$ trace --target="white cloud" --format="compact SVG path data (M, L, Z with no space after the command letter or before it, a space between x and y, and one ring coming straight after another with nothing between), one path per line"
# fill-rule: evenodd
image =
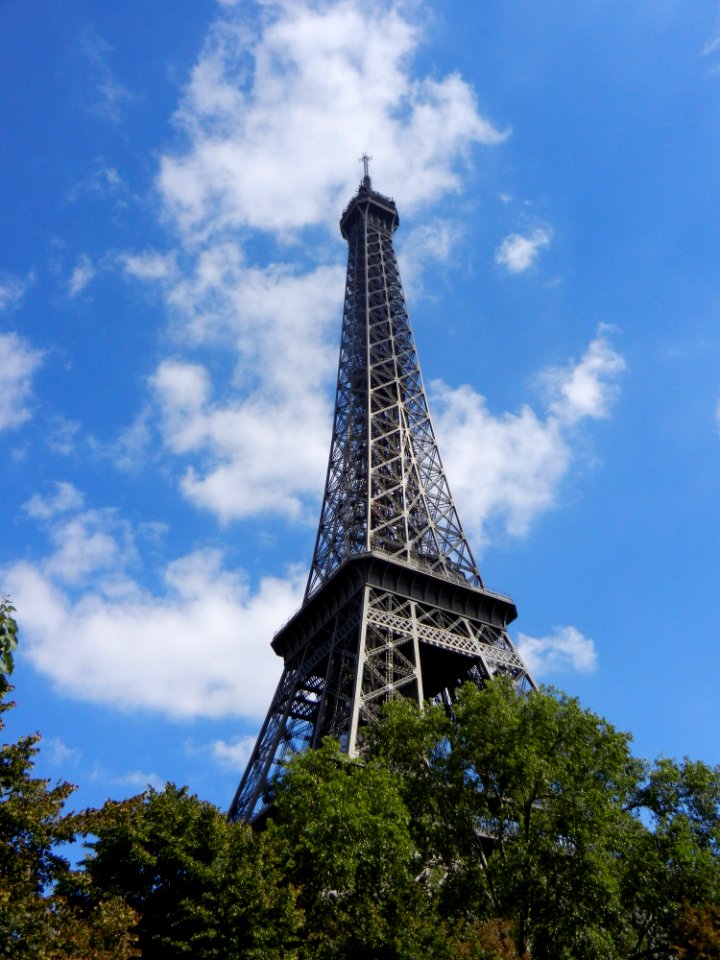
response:
M526 405L517 413L491 414L484 397L467 385L452 389L440 381L430 384L440 446L463 521L481 544L488 541L488 525L499 522L510 535L525 535L536 516L553 505L574 456L571 440L581 419L605 417L617 390L616 378L625 368L624 362L603 335L599 335L590 345L581 360L563 369L546 372L541 379L553 391L547 411L541 416Z
M119 256L119 261L124 271L127 275L141 280L150 281L168 280L176 275L177 271L175 253L161 254L149 249L141 254L125 253Z
M549 245L551 238L551 232L548 228L537 226L528 235L512 234L503 239L495 254L495 262L514 274L524 272L534 264L541 250Z
M213 758L222 769L240 772L244 770L249 760L256 741L256 735L241 735L229 741L218 739L211 742L209 749Z
M330 417L327 394L336 366L336 344L329 343L330 331L337 331L344 274L340 267L320 267L303 276L275 263L264 269L246 267L226 245L210 247L198 260L195 274L171 288L168 297L171 305L180 310L186 322L186 336L196 342L219 339L234 346L235 367L229 388L233 399L220 401L212 396L209 372L201 365L174 358L161 363L151 381L160 417L160 426L167 450L191 462L183 473L181 487L187 498L224 519L270 511L298 517L308 496L314 501L326 464Z
M585 636L572 626L557 627L551 636L537 638L518 633L516 645L519 653L534 676L539 677L570 670L588 674L596 669L597 655L593 641Z
M299 606L305 576L266 577L252 590L242 573L226 569L217 550L199 550L168 563L162 572L163 587L154 593L127 572L138 563L133 532L109 510L94 510L50 520L49 534L54 549L41 563L20 562L2 569L2 579L23 615L24 650L36 668L48 676L65 695L126 709L149 709L177 718L229 716L261 717L267 708L282 665L269 646L274 631Z
M32 378L42 362L42 353L34 349L27 340L12 332L0 334L0 381L2 388L0 395L0 431L17 428L31 417L30 402L32 394Z
M625 361L614 349L604 334L608 328L601 327L599 336L591 342L586 352L578 363L570 362L566 367L545 371L540 378L553 397L550 407L551 414L560 422L571 424L587 416L598 419L607 417L618 392L617 376L626 370Z
M109 166L100 158L94 171L74 185L66 194L67 201L75 204L82 196L89 194L105 199L111 200L116 208L121 209L127 206L129 199L139 200L139 197L134 197L129 188L120 175L115 167Z
M276 512L290 516L298 516L303 498L317 494L326 460L329 424L326 400L322 392L306 390L287 391L274 398L266 391L259 391L243 400L214 408L209 397L209 379L205 370L197 365L166 362L158 369L154 382L162 412L164 441L175 454L202 453L207 454L207 467L187 467L182 482L183 491L191 500L226 519L262 512Z
M34 281L34 275L31 271L25 278L20 278L8 275L7 274L0 277L0 312L19 302L24 295L28 287Z
M164 789L166 781L156 773L136 770L123 774L115 775L109 774L105 769L97 768L93 771L92 779L97 782L110 783L122 787L128 787L139 792L145 792L149 787L159 792Z
M138 468L145 462L153 437L150 421L151 416L149 406L142 409L129 426L122 431L114 441L106 445L99 444L95 441L94 446L99 453L111 460L114 466L120 469L129 471Z
M444 219L435 218L427 223L414 228L404 239L398 251L398 261L405 291L411 290L415 293L422 289L422 276L428 264L447 261L462 238L462 231L458 223Z
M68 584L80 584L90 573L95 576L106 575L114 579L105 584L105 591L118 589L114 580L115 571L122 567L135 555L133 539L127 524L117 518L113 510L91 510L58 520L51 528L50 537L56 551L44 564L45 572L55 579Z
M71 421L58 414L48 417L45 441L52 450L64 456L71 455L76 449L76 443L81 430L81 424L77 421Z
M55 482L55 494L50 497L42 497L38 494L33 495L23 506L28 515L36 519L49 519L60 513L81 508L84 501L84 495L73 484L66 482Z
M83 291L96 275L96 270L90 258L84 253L79 259L69 279L68 286L70 296L74 297Z
M229 226L279 231L332 221L359 178L355 161L370 146L383 189L388 193L402 185L405 206L432 200L459 186L458 165L464 163L473 144L496 144L506 137L478 113L473 91L456 73L437 79L412 74L412 58L421 40L420 30L401 14L401 5L353 0L332 4L297 1L265 3L262 30L254 36L231 11L216 25L195 68L177 119L191 143L187 152L163 157L158 184L166 203L186 235L205 236Z
M43 756L51 761L53 766L60 767L66 770L70 767L76 767L82 756L81 750L69 747L58 737L51 738L43 739L42 744Z

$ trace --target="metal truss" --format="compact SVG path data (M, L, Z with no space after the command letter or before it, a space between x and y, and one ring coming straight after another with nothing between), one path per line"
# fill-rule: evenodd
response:
M306 591L308 598L353 554L376 550L396 559L420 563L441 574L458 576L478 587L483 583L462 529L450 491L434 435L392 241L399 220L394 202L363 186L343 215L340 227L349 244L349 252L334 421L326 485L314 555Z
M468 680L480 685L497 674L508 675L520 690L535 684L508 637L506 627L517 614L511 599L486 591L460 523L437 448L391 238L400 221L393 201L372 190L367 170L359 191L343 213L340 226L349 250L333 433L319 528L303 606L273 639L273 647L284 659L284 671L230 811L230 819L255 821L272 808L273 786L289 755L318 745L324 736L337 737L345 753L353 757L361 747L363 727L377 717L383 702L400 695L421 703L430 699L452 706L459 685Z
M315 636L288 661L229 815L234 819L252 820L272 805L272 783L281 774L284 761L296 752L316 747L326 735L336 737L347 754L353 757L360 747L363 726L377 717L383 702L402 695L422 705L428 699L452 705L458 686L467 679L480 685L495 674L507 675L520 687L533 686L524 664L509 641L503 627L367 583L323 623Z

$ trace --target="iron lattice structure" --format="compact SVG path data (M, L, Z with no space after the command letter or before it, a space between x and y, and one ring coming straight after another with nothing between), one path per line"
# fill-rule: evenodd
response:
M394 201L374 191L367 173L339 222L349 251L333 432L325 490L316 544L302 608L274 637L272 647L284 660L284 671L228 816L251 821L263 815L272 804L273 782L289 754L317 746L326 735L337 737L347 755L356 755L363 725L377 716L381 704L395 695L444 701L449 707L460 684L469 680L479 685L498 672L509 676L521 688L535 685L505 631L517 612L512 599L486 590L457 515L434 435L392 241L399 219Z

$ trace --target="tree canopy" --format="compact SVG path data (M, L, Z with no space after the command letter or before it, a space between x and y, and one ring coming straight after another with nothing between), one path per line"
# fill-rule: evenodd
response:
M63 780L53 785L32 775L40 737L32 734L0 749L0 955L58 960L126 960L138 956L155 960L241 960L372 958L384 960L608 960L703 960L720 957L720 771L699 761L662 759L651 764L632 755L631 737L558 690L520 693L500 678L480 689L469 684L459 690L451 711L428 703L422 711L405 699L389 702L379 723L365 729L361 756L350 760L333 740L290 758L276 784L274 813L262 831L229 822L221 811L174 784L79 814L65 811L73 787ZM13 607L5 599L0 606L0 715L12 707L10 677L17 638ZM87 855L74 867L63 854L64 844L81 839Z

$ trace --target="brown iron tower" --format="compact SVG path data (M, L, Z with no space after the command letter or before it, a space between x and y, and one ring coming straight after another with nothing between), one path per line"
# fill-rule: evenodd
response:
M283 674L229 812L230 819L254 821L272 805L274 778L281 773L283 760L297 751L314 748L328 735L337 738L346 754L356 755L363 726L377 716L381 704L399 694L417 701L436 700L451 705L457 688L466 680L481 685L494 674L506 674L521 688L535 685L507 635L506 627L517 615L512 599L486 590L460 523L437 448L391 237L400 222L394 201L373 190L365 159L365 176L339 223L349 251L334 420L328 470L317 538L303 605L272 641L273 650L285 660Z

